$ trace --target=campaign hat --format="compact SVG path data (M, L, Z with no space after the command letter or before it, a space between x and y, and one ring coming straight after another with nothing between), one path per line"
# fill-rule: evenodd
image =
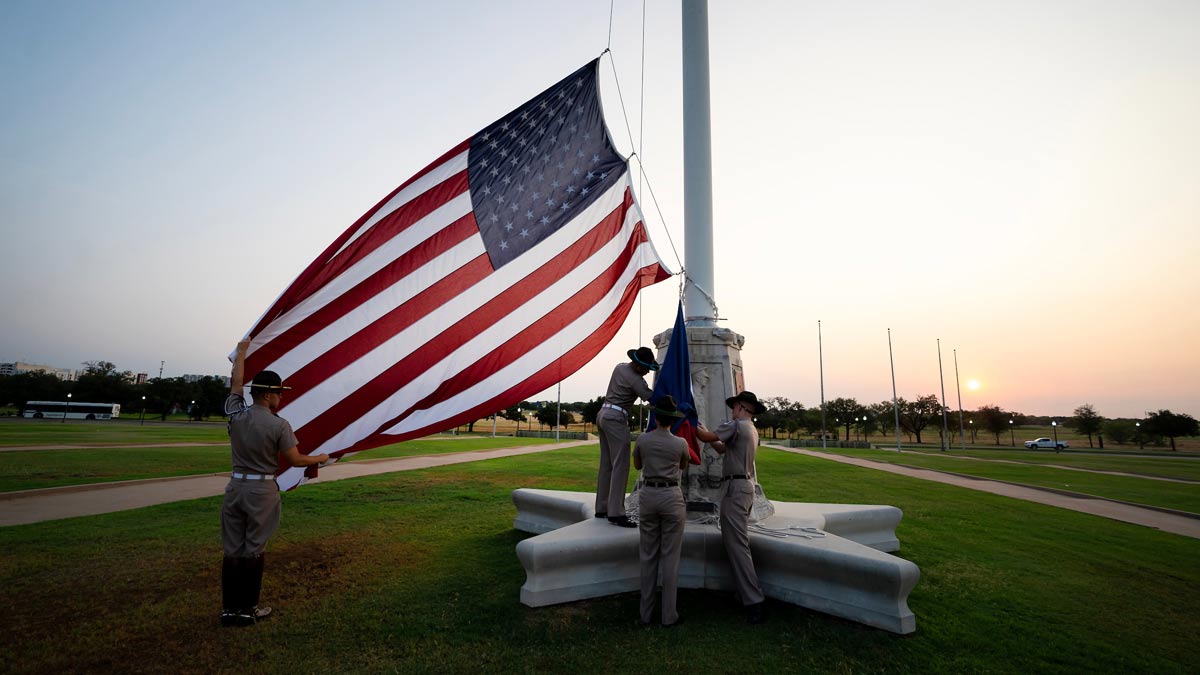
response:
M627 350L627 354L631 361L652 371L657 371L660 367L656 361L653 352L648 348L643 346L636 349Z
M740 402L750 405L754 414L762 414L767 408L759 401L754 393L749 391L743 391L735 396L726 399L726 405L732 408L735 403Z

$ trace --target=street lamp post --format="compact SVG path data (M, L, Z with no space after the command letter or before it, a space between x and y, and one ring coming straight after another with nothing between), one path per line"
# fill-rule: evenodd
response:
M72 393L67 393L67 401L66 408L64 412L64 415L62 419L62 423L66 423L65 422L69 413L69 409L72 396Z
M1135 422L1137 436L1139 444L1139 449L1144 449L1144 442L1141 433L1140 426L1140 422Z
M1013 430L1013 423L1014 423L1012 419L1009 420L1010 428L1010 445L1015 448L1015 438Z
M1057 441L1057 420L1052 421L1052 428L1054 436L1054 439L1056 454L1059 452L1059 447Z
M195 400L192 400L188 411L189 419L189 424L195 416Z
M969 420L968 422L971 433L972 443L974 444L976 441L975 431L973 425L973 420Z
M142 401L142 407L140 416L140 420L139 424L144 427L144 420L145 404L146 396L144 395L141 397Z

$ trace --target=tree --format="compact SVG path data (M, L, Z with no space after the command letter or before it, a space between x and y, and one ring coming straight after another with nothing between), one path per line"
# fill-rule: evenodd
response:
M29 400L58 401L65 400L70 385L52 374L41 371L24 372L13 375L0 377L0 406L13 406L20 411Z
M570 414L564 410L560 415L558 406L553 404L540 406L536 411L535 416L539 423L548 426L553 429L560 423L564 425L571 423L574 419Z
M1011 414L994 405L982 406L978 411L977 417L981 418L983 428L994 434L996 445L1000 445L1000 434L1006 429L1011 427L1010 420L1014 419Z
M940 417L942 413L942 406L938 398L934 393L929 395L921 396L913 402L906 402L900 410L900 421L903 428L914 435L916 443L921 444L921 432Z
M136 400L140 402L140 394L137 394L131 380L133 375L128 371L118 371L110 361L88 361L83 363L85 370L77 382L73 393L75 399L88 402L112 402L121 404L124 408Z
M1170 438L1171 444L1171 450L1176 451L1175 439L1180 436L1187 437L1200 435L1200 422L1188 414L1177 414L1165 409L1149 414L1145 425L1150 433Z
M1111 440L1120 445L1135 437L1137 432L1137 428L1131 420L1109 420L1103 423L1103 433L1108 436Z
M1089 447L1094 447L1093 442L1093 435L1101 430L1104 418L1097 413L1092 405L1086 403L1075 409L1073 418L1074 424L1079 433L1083 433L1087 435L1089 442Z
M587 402L582 406L581 414L583 421L589 424L596 425L598 417L604 402L604 396L599 396Z
M846 398L840 397L826 403L825 407L827 418L831 418L836 425L844 425L846 432L846 441L850 441L850 429L855 422L854 418L861 415L865 410L854 398Z

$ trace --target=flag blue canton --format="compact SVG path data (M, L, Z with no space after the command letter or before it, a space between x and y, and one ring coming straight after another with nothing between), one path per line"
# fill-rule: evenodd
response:
M474 215L493 267L498 269L555 232L589 204L628 169L625 160L615 151L604 125L598 90L598 59L586 65L471 138L468 160L468 178Z

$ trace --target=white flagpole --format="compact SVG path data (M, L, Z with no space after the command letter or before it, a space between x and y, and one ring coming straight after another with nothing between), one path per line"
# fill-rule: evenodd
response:
M953 350L955 367L956 385L960 418L960 432L961 448L965 453L965 432L963 418L963 410L961 398L961 390L959 378L956 349Z
M557 403L556 414L555 437L556 444L559 441L559 431L561 424L561 380L557 387Z
M821 323L818 319L819 354L820 382L821 410L822 428L822 449L826 451L826 421L823 376L823 350L821 332Z
M684 316L689 326L716 326L716 320L713 249L712 163L708 23L708 0L690 0L682 3L682 88L684 108L683 118L685 258L686 294L685 307L690 316Z
M888 328L889 359L891 366L891 373L893 389L893 399L895 419L895 424L897 451L902 452L901 442L897 392L896 387L894 369L894 359L893 355L890 328Z
M941 385L941 391L942 393L941 402L943 422L942 451L946 451L949 445L948 432L948 424L946 411L944 385L944 381L942 365L942 360L940 350L940 339L937 339L937 343L939 366L939 378Z

